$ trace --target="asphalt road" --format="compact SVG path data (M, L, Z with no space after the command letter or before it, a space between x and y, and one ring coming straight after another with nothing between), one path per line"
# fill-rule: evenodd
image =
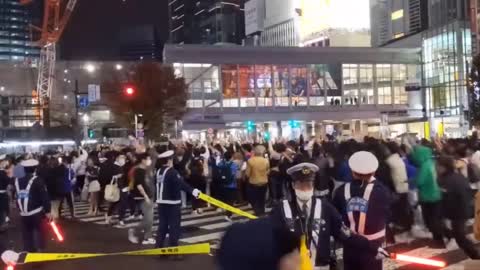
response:
M66 240L61 243L55 241L53 233L48 232L49 237L48 239L46 252L63 253L63 252L88 253L103 253L129 251L143 249L153 247L132 244L128 241L125 231L106 226L67 220L59 223L61 229ZM148 270L171 269L179 270L204 269L215 269L214 258L208 255L189 255L182 261L161 260L158 256L133 257L121 256L96 258L43 263L43 264L18 265L15 269L19 270L28 269L57 270L94 270L98 269L107 270L128 270L137 269ZM0 236L7 248L17 251L22 250L21 234L18 224L18 220L14 219L10 229L5 233Z

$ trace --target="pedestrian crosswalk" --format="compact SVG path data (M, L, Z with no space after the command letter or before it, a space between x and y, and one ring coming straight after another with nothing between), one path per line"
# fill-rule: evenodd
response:
M192 213L191 208L183 208L181 224L182 228L182 236L179 243L183 244L210 243L213 250L218 249L220 240L224 232L232 223L225 219L224 213L216 211L213 207L204 208L204 212L200 215ZM446 261L448 266L446 270L458 270L463 269L463 264L469 260L456 244L450 244L444 249L435 249L428 247L429 242L428 239L416 239L410 236L405 238L406 243L399 243L388 247L388 251L426 258L435 258ZM104 216L88 216L88 204L85 202L75 202L76 221L87 222L103 226L107 226ZM398 270L425 269L407 263L390 260L385 260L384 265L384 270ZM118 215L114 215L112 220L114 225L108 225L120 230L125 230L125 236L128 229L136 227L140 222L140 217L135 217L131 219L125 220L125 226L118 225ZM232 218L233 222L244 222L248 219L233 214ZM253 215L252 208L248 205L241 205L237 207ZM342 249L336 250L338 264L342 266ZM153 231L156 232L158 221L157 213L155 210ZM67 218L69 218L66 208L62 214ZM473 239L473 234L468 235ZM480 248L479 243L476 248ZM472 231L470 226L469 232Z

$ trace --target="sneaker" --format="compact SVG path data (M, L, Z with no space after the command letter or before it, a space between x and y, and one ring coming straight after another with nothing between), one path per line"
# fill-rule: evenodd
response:
M141 219L143 219L143 214L141 214L136 217L136 218Z
M124 227L125 225L124 221L119 221L119 225L120 227Z
M226 216L225 215L224 219L229 222L233 222L234 221L230 218L232 217Z
M395 238L395 242L398 243L409 243L411 239L409 237L409 232L404 232L406 233L401 233L394 236Z
M10 218L8 216L5 218L5 222L8 223L10 222Z
M111 223L111 217L106 214L105 215L105 222L107 225Z
M203 214L203 210L204 209L200 208L198 209L197 210L198 215L199 214Z
M446 241L446 249L450 251L453 251L459 248L455 240L453 238L451 239Z
M194 212L193 210L191 214L194 216L198 216L199 214L197 210L194 210Z
M154 245L156 244L156 240L153 238L148 238L150 239L146 239L142 241L142 244L145 245Z
M135 236L134 228L133 230L132 228L128 230L128 239L131 243L138 244L139 242L138 237Z
M131 220L135 219L135 216L133 215L131 215L126 218L124 219L128 221Z
M220 213L224 211L222 210L224 209L218 208L217 207L216 212Z

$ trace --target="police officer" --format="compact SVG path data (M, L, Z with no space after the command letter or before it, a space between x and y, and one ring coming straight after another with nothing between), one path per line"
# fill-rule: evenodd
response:
M378 247L371 247L369 242L366 238L351 233L350 229L343 224L341 215L337 211L328 201L314 196L314 183L315 177L318 167L311 163L304 162L296 165L286 170L293 180L292 185L294 192L292 201L284 200L279 209L274 210L273 218L276 219L285 226L298 237L306 236L306 244L310 251L312 262L316 269L330 269L334 268L336 263L334 255L335 248L331 241L331 235L338 241L342 242L344 247L351 247L365 250L371 255L376 256Z
M160 149L157 161L156 184L156 201L158 205L158 216L159 222L156 243L157 248L163 248L165 245L165 241L167 233L169 234L169 242L168 246L178 246L178 242L181 234L181 191L191 194L196 198L198 198L200 191L189 186L180 175L178 171L173 168L173 163L174 151L168 150L164 149Z
M306 244L310 252L312 263L316 269L330 269L336 265L332 259L331 236L343 243L344 247L350 247L364 250L370 255L375 256L382 251L375 247L370 246L370 242L364 237L351 233L348 227L343 224L341 216L327 200L314 197L314 182L315 174L318 169L316 165L309 163L300 163L286 170L292 179L294 194L291 201L285 200L275 209L270 217L258 219L241 224L234 224L226 232L217 255L218 262L222 270L258 269L287 270L297 268L281 268L285 261L295 261L301 241L302 236L306 236Z
M342 214L345 223L349 227L351 231L368 239L372 248L380 248L385 240L386 219L389 211L391 200L389 192L385 186L375 179L374 175L379 165L377 158L371 152L360 151L353 154L348 161L353 177L353 182L344 184L335 192L334 204ZM344 246L344 253L343 257L345 270L382 270L382 260L377 257L373 254L362 249L356 249L349 246Z
M25 176L15 180L15 187L18 199L17 198L18 207L20 211L22 231L24 246L24 250L28 252L38 252L43 249L45 244L42 229L45 219L52 220L51 214L50 213L51 207L44 181L34 174L39 163L37 160L31 159L21 161L21 165L25 170Z
M9 163L7 159L6 161L6 155L1 155L0 158L0 226L1 226L6 222L8 222L9 206L8 186L10 183L10 178L7 171L9 166Z

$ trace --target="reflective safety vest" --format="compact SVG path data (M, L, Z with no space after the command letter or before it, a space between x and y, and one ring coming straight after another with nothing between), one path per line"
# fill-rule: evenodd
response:
M371 180L367 185L364 192L363 197L351 197L351 184L349 183L345 184L344 196L346 203L346 209L350 225L350 230L365 237L370 241L379 239L385 236L386 231L384 229L376 233L368 235L365 234L366 216L367 218L368 206L369 201L374 185L375 180ZM356 222L353 213L356 212L360 212L358 226L358 231L356 228Z
M19 182L18 178L16 179L15 184L17 195L17 201L19 208L21 217L22 216L31 216L41 212L43 209L43 207L39 207L35 209L29 211L28 206L30 194L30 190L32 185L34 181L37 177L33 176L29 181L26 187L26 188L21 190L19 187Z
M316 198L315 201L315 208L313 218L313 231L311 235L312 239L310 246L310 253L312 254L311 258L313 263L315 263L316 254L317 248L316 244L317 244L319 240L319 236L321 228L322 216L322 203L321 199ZM295 222L296 218L293 217L291 208L288 200L283 200L283 207L284 217L286 221L287 226L291 232L295 232ZM304 224L306 230L309 224Z
M181 200L170 200L164 199L165 177L167 173L171 168L172 167L167 167L161 175L161 169L158 170L156 175L157 181L157 198L156 202L160 204L167 204L172 205L181 204Z

